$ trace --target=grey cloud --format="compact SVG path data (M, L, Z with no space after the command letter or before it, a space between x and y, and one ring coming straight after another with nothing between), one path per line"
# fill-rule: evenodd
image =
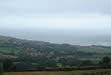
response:
M82 44L87 43L87 44L92 42L92 40L96 40L95 41L94 43L98 41L99 39L99 42L110 39L111 36L109 36L111 32L111 23L110 21L111 17L110 12L111 14L111 0L0 0L0 34L3 35L7 35L15 37L38 40L55 42L58 43L63 43ZM54 27L52 28L48 28L48 26L50 27ZM76 29L77 26L80 29ZM59 27L59 24L63 24L61 25Z
M1 11L7 12L6 11L9 13L15 12L16 15L18 13L16 12L21 13L21 12L24 13L44 13L49 12L47 13L53 12L51 13L58 12L60 13L61 11L62 13L67 12L88 12L103 13L109 13L111 12L110 8L111 10L111 0L9 0L11 1L7 0L1 0L0 3L0 7Z

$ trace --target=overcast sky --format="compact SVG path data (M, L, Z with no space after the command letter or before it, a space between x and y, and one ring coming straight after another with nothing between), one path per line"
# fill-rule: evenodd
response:
M81 44L94 44L99 42L100 43L104 43L109 41L111 37L111 0L0 0L0 25L1 35L7 35L20 38L36 40L53 42L56 43L62 43Z

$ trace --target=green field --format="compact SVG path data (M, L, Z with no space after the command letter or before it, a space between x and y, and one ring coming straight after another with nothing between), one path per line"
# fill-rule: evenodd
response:
M90 47L92 46L88 47L80 48L79 51L82 51L88 53L99 53L100 54L111 53L111 49L109 48L105 48L97 46L99 47Z
M63 72L65 71L52 72L46 71L48 72L43 71L45 72L8 72L4 74L7 75L85 75L83 74L88 73L92 75L91 73L95 73L95 75L97 75L97 73L103 72L101 73L106 72L111 72L111 69L99 69L97 70L92 70L78 71L73 71ZM105 75L111 75L111 74L102 74Z

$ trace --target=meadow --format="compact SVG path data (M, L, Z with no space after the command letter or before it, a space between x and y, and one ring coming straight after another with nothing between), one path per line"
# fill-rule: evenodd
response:
M49 71L35 72L7 72L3 75L111 75L111 69L99 69L97 70L87 70L73 71L54 71L56 72L52 71L51 72Z

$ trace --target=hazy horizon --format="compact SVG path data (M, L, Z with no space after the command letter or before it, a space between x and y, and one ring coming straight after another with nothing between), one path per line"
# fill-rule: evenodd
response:
M111 45L111 21L110 22L111 18L111 0L0 0L0 10L1 8L0 17L0 35L16 37L17 38L18 38L43 41L55 43L65 43L81 45L90 45L94 44L105 45Z

